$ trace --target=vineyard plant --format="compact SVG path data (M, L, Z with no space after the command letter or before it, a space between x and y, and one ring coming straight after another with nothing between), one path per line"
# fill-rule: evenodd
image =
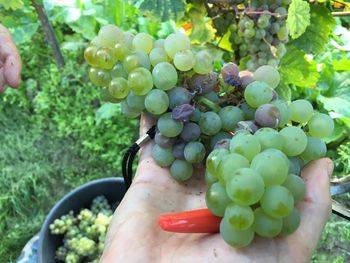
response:
M267 237L293 232L298 226L298 211L294 206L303 196L303 183L299 176L301 167L309 161L325 156L334 160L335 168L331 182L347 181L350 173L350 4L344 1L265 0L186 0L79 0L75 1L55 0L0 0L0 22L9 29L18 48L23 62L22 83L18 90L7 89L0 97L0 146L0 262L14 262L26 242L37 233L52 205L70 190L93 179L121 175L121 162L124 151L138 136L138 122L141 112L147 112L158 119L156 136L152 156L160 166L169 167L171 175L180 182L192 177L193 163L203 162L207 167L205 178L208 186L207 207L216 215L225 216L221 227L227 233L238 230L240 239L222 234L224 240L232 246L248 246L253 237L252 224L257 234ZM332 214L311 260L315 262L350 262L350 223ZM244 175L242 181L230 182L227 175L233 168L229 165L218 165L216 160L220 158L237 165L236 176ZM247 184L254 184L256 194L243 198L233 190ZM345 208L350 206L350 193L335 197ZM282 199L287 210L279 211L273 209L276 199ZM245 215L244 222L230 222L235 214ZM270 220L268 227L257 226L266 219ZM221 195L221 205L217 205L216 195ZM269 162L274 164L274 171L269 170ZM257 209L255 203L260 200L261 207Z

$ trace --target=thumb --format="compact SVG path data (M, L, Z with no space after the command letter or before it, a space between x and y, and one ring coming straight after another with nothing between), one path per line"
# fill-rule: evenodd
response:
M302 176L305 182L306 190L304 200L298 204L299 212L300 210L301 221L297 233L299 235L301 244L305 244L304 248L314 249L316 246L323 228L329 217L331 212L330 180L330 177L333 171L333 162L327 158L313 161L304 168L302 172Z
M149 129L154 125L156 124L156 120L150 116L144 113L141 114L140 125L140 137L146 134ZM151 156L152 144L151 142L147 142L146 144L141 147L140 152L140 156L139 160L140 162L147 158Z

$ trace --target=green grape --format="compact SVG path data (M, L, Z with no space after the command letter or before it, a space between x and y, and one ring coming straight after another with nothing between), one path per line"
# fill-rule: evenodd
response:
M230 151L233 153L237 153L242 155L248 159L250 161L260 152L261 148L258 138L248 133L242 132L241 133L237 133L231 140L230 145Z
M116 63L113 67L110 72L112 78L117 78L119 77L127 79L128 78L128 74L125 70L123 66L124 65L120 63Z
M145 104L144 104L146 96L140 96L136 95L131 91L130 91L126 99L127 104L132 108L135 109L140 112L144 109L145 109Z
M107 69L111 69L113 66L115 62L113 55L111 50L106 48L102 48L98 49L95 55L96 63L100 68Z
M221 220L220 227L220 232L221 236L225 242L232 246L237 247L243 247L247 246L253 241L254 237L254 232L252 228L249 228L245 230L237 230L232 227L232 226L225 217Z
M208 156L206 160L206 169L212 174L217 176L217 170L222 158L226 155L229 154L229 151L221 148L222 149L216 149L211 152Z
M221 119L222 125L222 129L226 130L227 131L234 131L239 121L243 121L244 119L244 114L242 110L237 107L233 106L226 106L219 111L219 115Z
M177 52L190 49L190 39L184 34L180 32L176 32L169 35L164 41L164 48L170 58L173 58Z
M170 148L163 148L156 144L154 144L152 150L152 156L155 161L158 165L163 167L171 165L174 162L175 158L172 153L172 149Z
M257 208L254 212L254 218L255 218L253 226L254 231L260 236L265 237L271 238L276 236L279 235L282 229L283 222L282 219L273 218L265 213L264 212L261 208Z
M154 67L152 72L154 84L156 87L162 90L168 90L172 89L176 85L178 78L177 72L173 65L167 62L160 62Z
M124 42L120 42L122 43L117 43L114 47L114 55L119 61L123 61L127 56L130 52L130 46L129 46Z
M134 49L138 50L142 50L148 54L152 50L153 44L153 38L148 34L142 32L135 35L135 36L132 43Z
M278 185L274 185L266 188L265 192L260 201L261 207L265 213L272 217L277 218L282 218L287 216L292 210L294 206L294 199L292 193L285 187Z
M173 177L177 180L179 181L183 181L187 180L191 178L193 173L193 169L192 165L184 160L176 159L172 164L170 168L170 172L172 176Z
M92 45L89 45L84 51L84 56L85 60L89 65L96 66L97 64L96 55L98 48L96 46Z
M194 67L195 63L195 56L191 50L184 50L182 51L178 51L174 56L173 61L174 65L178 70L183 71L188 71L192 69Z
M147 95L145 99L145 107L149 113L156 115L159 115L167 111L167 110L169 106L169 98L167 94L167 93L162 90L156 89L152 89Z
M264 193L264 182L262 178L256 170L248 168L241 168L234 171L232 177L226 178L226 191L229 197L237 204L245 206L252 205L258 202Z
M135 50L127 56L126 57L123 62L123 66L125 70L129 73L133 70L139 67L141 67L149 70L151 66L151 63L149 58L147 54L142 50Z
M254 221L254 214L252 209L248 206L242 206L235 204L231 204L226 207L226 208L224 216L228 221L233 228L237 230L245 230L251 227Z
M287 103L285 101L281 100L274 100L269 103L275 106L279 109L280 115L279 123L279 127L283 127L289 122L291 115L290 110Z
M214 215L222 217L224 215L226 207L231 201L228 196L226 192L225 186L221 183L220 182L216 182L211 185L207 190L205 198L206 204L208 208Z
M283 218L283 223L281 233L283 235L289 235L296 231L300 224L300 214L297 208L294 207L293 209L287 217Z
M213 135L217 133L221 130L222 126L222 123L220 118L219 115L214 112L209 111L201 114L201 119L200 117L199 123L202 133L203 133L207 135Z
M325 156L327 152L327 148L325 142L322 140L318 138L314 137L307 137L307 145L305 149L300 155L300 156L304 161L308 162L314 160L319 159Z
M307 137L304 132L300 128L293 126L289 126L291 127L286 127L281 130L280 133L282 136L284 140L284 146L282 150L287 156L296 156L302 153L305 149L307 145Z
M147 69L143 68L137 68L130 72L130 73L128 77L128 84L131 90L137 95L145 95L152 89L153 85L153 81L151 73Z
M264 65L257 68L258 69L254 72L254 76L255 80L264 82L268 84L271 88L275 89L278 85L280 81L280 76L278 72L274 67L268 65Z
M99 40L98 41L102 46L111 48L114 47L115 44L123 40L124 36L124 35L123 31L114 25L109 24L100 28L98 35Z
M306 123L312 117L313 113L313 108L310 102L306 100L302 99L292 101L289 107L290 108L291 116L291 120L295 122L302 123Z
M111 77L109 71L102 69L94 68L90 68L89 73L89 78L92 83L99 86L108 86L111 79Z
M309 134L314 137L325 138L331 135L334 129L334 123L332 119L329 115L321 113L315 113L308 122L308 124Z
M274 148L279 150L283 150L284 141L282 136L276 130L271 128L266 127L264 128L258 129L254 134L254 136L258 138L261 146L261 150L264 150L270 148Z
M205 174L205 181L207 186L210 186L215 183L218 182L218 178L209 172L208 169L206 169Z
M164 48L164 45L165 39L159 39L155 41L153 47L156 48Z
M305 188L305 183L303 179L301 177L294 174L289 174L283 184L283 186L289 190L292 194L294 199L294 203L296 204L302 200L304 199L306 189Z
M268 186L282 184L286 180L288 173L289 168L287 159L282 152L276 149L275 151L264 151L260 153L255 156L251 163L251 168L252 168L259 172L264 181L265 186Z
M224 139L231 139L232 137L232 135L231 135L226 132L221 131L219 132L210 138L210 148L213 149L214 149L215 145L220 141Z
M247 121L248 120L254 119L255 111L254 109L249 106L249 105L245 102L241 104L240 108L242 111L244 115L244 117Z
M174 137L178 136L181 132L183 128L183 123L181 122L176 121L171 118L171 113L165 113L158 119L157 126L158 129L161 134L167 137Z
M162 62L168 62L169 60L164 48L157 47L152 49L149 55L150 59L150 61L153 67L154 67L158 64Z
M243 156L239 154L233 153L229 153L231 154L224 154L217 156L220 158L216 169L216 173L218 177L221 182L227 182L234 176L234 172L239 169L242 168L248 168L249 166L249 161Z
M122 101L122 99L117 99L112 96L109 92L109 88L105 87L103 87L100 91L101 100L107 102L114 103L118 103Z
M288 28L286 26L282 26L284 27L281 27L277 33L277 36L279 40L284 41L288 39L288 33L289 35Z
M189 162L190 163L198 163L202 161L204 159L205 155L205 148L203 144L199 142L191 142L187 143L184 149L184 154L185 160Z
M121 102L121 111L123 114L124 115L129 118L135 118L139 116L140 115L140 111L138 111L135 109L129 107L125 100Z
M128 83L126 79L119 77L120 78L116 78L112 79L109 85L109 92L114 98L121 99L125 98L128 94L129 90Z
M193 115L192 115L190 120L194 122L199 122L199 121L201 117L202 113L199 109L199 108L196 107L194 111Z
M254 81L247 86L244 92L244 97L249 106L253 108L257 108L262 105L270 102L273 96L272 90L270 86L267 83L259 81Z
M253 38L255 36L256 32L254 28L250 28L252 29L246 29L244 32L244 36L247 38Z
M195 58L195 63L193 69L196 73L201 74L206 74L212 71L213 69L213 59L211 55L208 51L204 50L203 50L196 53Z

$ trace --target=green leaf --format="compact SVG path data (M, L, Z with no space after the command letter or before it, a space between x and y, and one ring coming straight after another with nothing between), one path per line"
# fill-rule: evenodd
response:
M208 42L214 38L215 29L208 23L206 16L207 13L205 8L204 5L193 5L191 9L189 10L188 15L191 21L192 25L192 31L190 35L191 40L196 43L202 44L206 42Z
M233 52L232 45L230 39L231 35L231 31L229 29L225 34L220 41L218 46L223 49L230 52Z
M342 58L344 59L337 60L333 60L332 62L333 66L336 71L348 71L350 68L350 60L346 58Z
M298 38L290 42L291 44L296 46L297 48L302 50L306 53L315 55L320 53L324 51L329 40L329 37L332 32L332 30L336 23L334 19L331 14L330 10L323 5L317 4L319 5L311 5L311 16L310 25L306 29L305 33L304 33Z
M292 101L291 100L291 90L289 86L284 84L285 83L281 83L276 87L275 91L277 92L279 98L284 100L288 102Z
M282 83L287 84L292 84L301 87L307 87L315 85L319 78L319 74L317 71L317 66L315 61L310 61L306 59L306 55L303 51L299 50L292 46L287 46L287 53L282 59L280 63L279 69L282 79Z
M37 32L39 25L39 23L28 23L28 24L14 28L14 30L12 30L12 34L14 42L17 44L21 44L26 42L30 40L33 35Z
M6 10L10 9L15 10L23 7L24 4L22 0L0 0L0 7L3 6Z
M301 36L305 31L307 27L310 23L310 8L309 4L305 1L301 0L292 0L292 1L288 9L287 26L289 30L289 32L292 38L295 39Z
M150 0L134 0L130 2L135 5L141 7L139 8L145 11L149 11L153 13L163 21L170 20L168 19L173 18L177 19L181 18L185 10L185 4L183 0L156 0L158 1Z
M119 107L117 104L109 103L105 103L96 111L95 119L98 126L100 124L102 120L107 119L109 119L115 116L119 115L120 111L119 112Z

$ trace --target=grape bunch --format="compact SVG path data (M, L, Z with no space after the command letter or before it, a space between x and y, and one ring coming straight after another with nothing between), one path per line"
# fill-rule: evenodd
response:
M213 71L213 60L206 50L193 51L187 36L179 32L171 34L165 39L154 41L150 35L140 33L133 37L113 26L108 26L101 29L97 37L86 50L85 55L87 62L92 65L91 71L105 72L109 77L109 82L97 83L94 75L90 75L91 81L103 87L111 98L116 102L120 102L122 111L127 117L136 118L143 112L157 119L156 130L152 152L153 159L160 167L168 167L172 177L178 181L185 181L191 178L195 170L202 165L206 166L205 178L208 188L206 195L206 204L212 213L223 218L220 231L223 238L230 245L240 247L249 245L255 235L270 237L289 234L297 229L300 219L296 204L304 198L305 186L300 174L302 168L307 162L326 156L326 144L322 139L330 135L334 127L333 121L328 115L314 111L313 106L306 100L300 99L289 103L279 98L275 90L280 82L280 76L275 67L268 65L259 66L255 71L240 71L237 65L233 63L224 64L219 74ZM110 49L112 61L106 69L99 58L99 50ZM104 39L107 28L109 33L108 42ZM116 48L122 45L122 49Z
M66 215L64 215L57 219L56 218L49 227L52 235L64 235L63 240L63 245L58 248L56 252L56 258L62 262L71 263L85 262L92 263L98 262L103 252L107 229L111 221L113 212L107 200L104 196L98 196L93 201L90 209L82 209L76 216L72 210Z
M249 70L254 70L263 65L277 66L281 58L285 55L286 51L285 45L288 41L289 37L288 27L286 26L287 10L291 0L280 0L276 1L268 0L263 1L259 0L254 0L249 2L247 1L244 3L246 7L246 11L241 13L237 22L230 25L229 28L231 34L229 39L234 50L237 50L238 58L243 58L250 57L246 62L246 68Z

